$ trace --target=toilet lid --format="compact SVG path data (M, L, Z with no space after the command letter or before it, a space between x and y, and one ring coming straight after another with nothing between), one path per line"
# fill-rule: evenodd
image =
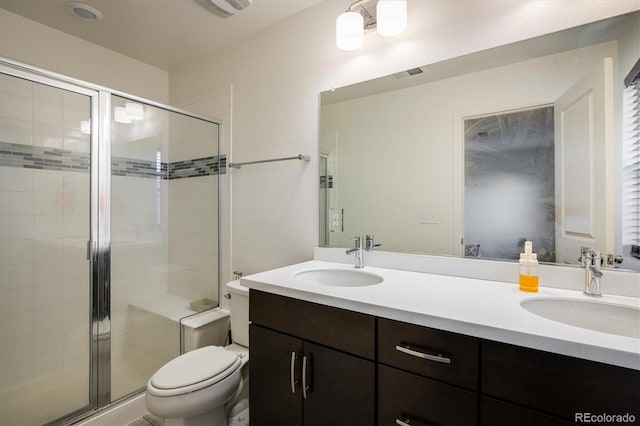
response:
M211 346L207 346L186 353L170 361L156 372L153 376L150 381L155 388L162 389L174 389L189 386L206 380L220 374L234 365L238 359L238 355L221 347Z

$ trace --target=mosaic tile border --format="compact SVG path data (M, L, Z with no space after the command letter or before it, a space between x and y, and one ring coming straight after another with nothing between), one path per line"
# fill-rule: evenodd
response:
M89 154L74 152L70 150L55 148L42 147L0 142L0 167L13 167L35 169L64 171L87 172L89 171L90 158Z
M158 178L169 180L214 175L226 174L227 163L226 155L221 155L167 163L162 161L158 166L157 162L120 157L112 157L112 175L119 176L151 178ZM89 173L90 155L69 150L0 142L0 167L10 167L49 170L82 172Z

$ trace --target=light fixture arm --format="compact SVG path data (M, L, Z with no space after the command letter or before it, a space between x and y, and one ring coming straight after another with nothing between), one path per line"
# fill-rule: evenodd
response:
M364 22L364 29L367 30L376 28L377 23L376 14L376 7L378 0L357 0L350 5L345 12L356 12L361 14L363 18ZM356 9L359 7L359 10Z

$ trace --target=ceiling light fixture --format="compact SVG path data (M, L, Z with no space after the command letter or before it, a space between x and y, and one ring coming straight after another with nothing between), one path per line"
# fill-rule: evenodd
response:
M101 11L94 7L90 5L77 1L69 1L65 3L65 8L73 15L83 20L88 21L94 21L103 19L103 15Z
M399 34L406 29L407 17L407 0L358 0L350 5L346 11L337 17L336 24L336 45L340 50L351 51L362 47L364 40L364 31L376 28L378 33L382 36L391 36Z
M124 124L128 124L132 123L132 118L127 115L125 107L119 106L118 106L114 108L114 118L113 118L115 122Z
M142 104L138 103L130 102L125 102L125 111L128 117L136 121L144 119L144 109Z

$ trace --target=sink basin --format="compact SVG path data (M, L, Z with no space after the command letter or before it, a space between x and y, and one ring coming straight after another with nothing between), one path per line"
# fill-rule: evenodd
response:
M311 269L298 272L294 274L295 277L309 283L331 286L346 287L354 287L375 285L383 282L384 278L378 275L354 269L328 269Z
M597 301L591 301L576 299L552 298L533 298L521 301L521 306L529 312L551 320L578 327L611 334L630 337L640 338L640 309L635 307L613 304Z

